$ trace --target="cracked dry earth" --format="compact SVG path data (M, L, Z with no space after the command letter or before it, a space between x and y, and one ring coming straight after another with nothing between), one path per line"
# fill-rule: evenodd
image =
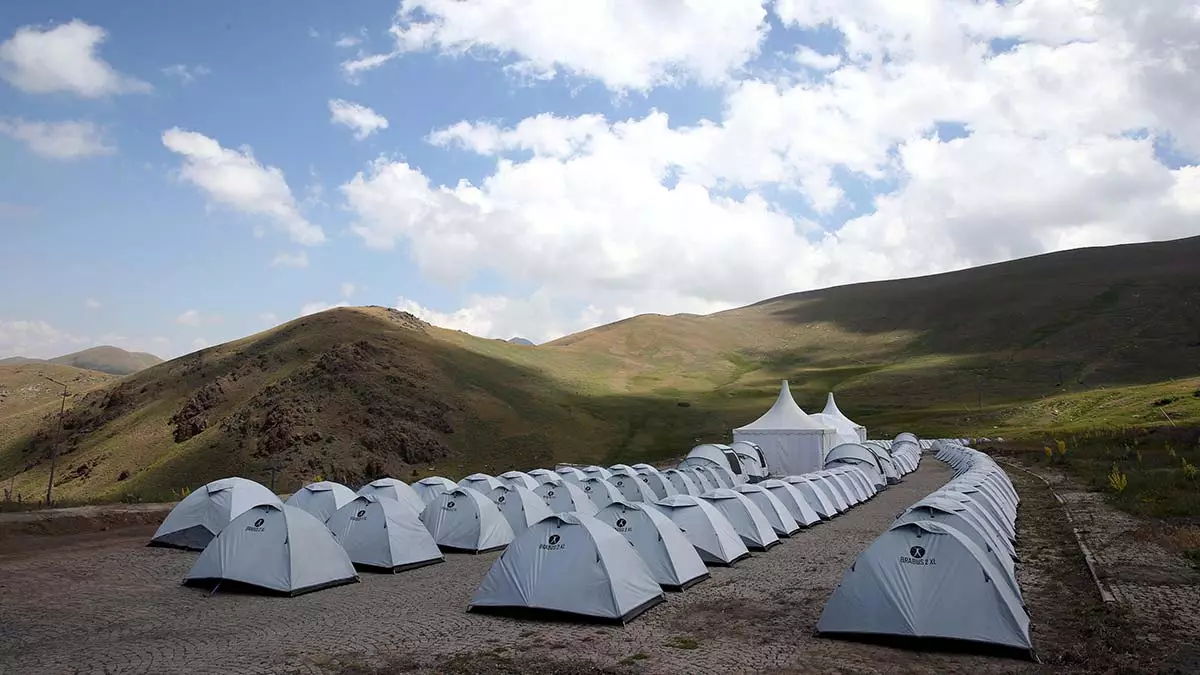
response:
M179 585L198 553L144 547L154 527L131 527L39 544L37 537L0 541L0 673L354 673L375 675L394 672L573 673L917 673L1133 670L1134 662L1104 645L1127 630L1101 608L1070 535L1048 517L1023 518L1030 503L1036 513L1048 512L1049 491L1031 478L1015 477L1023 495L1019 575L1033 619L1035 644L1046 665L990 656L918 651L816 638L812 633L824 604L846 568L905 507L945 483L952 475L946 466L926 456L919 471L843 516L804 531L771 550L729 568L712 568L712 578L655 607L625 627L522 621L467 613L465 609L474 590L497 555L449 555L446 563L392 575L362 574L362 582L290 599L206 592Z

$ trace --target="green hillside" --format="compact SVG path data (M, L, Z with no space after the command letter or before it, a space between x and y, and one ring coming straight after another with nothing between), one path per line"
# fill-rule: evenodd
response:
M24 357L11 357L0 359L0 366L9 366L48 363L95 371L119 376L129 374L163 362L161 358L151 354L140 352L131 352L112 346L98 346L50 359L36 359Z
M881 437L897 433L1009 435L1050 430L1163 424L1200 424L1200 309L1200 237L1178 241L1066 252L929 277L847 286L786 296L711 316L641 316L532 347L435 328L397 311L380 308L334 309L152 367L89 394L70 409L59 495L73 499L166 498L173 490L234 473L265 480L275 465L281 492L319 475L352 483L384 473L406 479L435 472L453 475L551 464L557 460L614 462L678 456L698 440L726 439L730 427L750 421L770 404L781 378L788 378L802 408L820 408L827 390L837 391L842 409ZM50 418L34 424L0 419L14 431L0 447L0 477L30 495L45 481L47 448L59 438Z

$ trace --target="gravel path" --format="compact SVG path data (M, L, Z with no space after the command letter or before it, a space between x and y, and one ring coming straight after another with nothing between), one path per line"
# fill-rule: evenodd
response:
M206 592L178 585L198 554L143 546L150 532L111 533L104 539L30 553L0 556L0 673L273 673L342 672L348 663L376 664L401 657L432 665L457 655L488 654L575 661L639 673L836 672L1015 672L1031 667L1021 662L988 657L923 653L816 638L811 634L825 602L847 566L908 505L946 482L952 474L943 464L927 457L918 472L843 516L803 532L775 548L730 568L712 568L712 578L652 609L625 628L522 621L465 613L470 596L498 554L449 556L446 563L390 576L363 574L362 582L290 599Z

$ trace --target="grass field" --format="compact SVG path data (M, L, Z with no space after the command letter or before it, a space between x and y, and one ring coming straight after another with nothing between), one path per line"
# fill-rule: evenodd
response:
M29 497L45 490L49 449L57 443L64 453L55 488L63 500L160 500L224 475L237 474L266 482L275 468L277 490L290 491L319 475L351 484L386 473L407 480L434 473L451 476L550 465L557 461L652 461L680 456L698 441L728 440L730 428L752 421L769 406L786 377L801 407L820 410L828 391L836 392L842 409L881 439L909 430L927 437L968 435L1033 439L1038 450L1045 434L1114 433L1163 425L1200 426L1200 273L1200 237L1172 242L1073 251L930 277L841 287L788 296L713 315L640 316L532 347L436 328L386 308L339 308L292 321L277 328L175 359L114 381L73 401L62 436L48 407L0 414L0 482Z

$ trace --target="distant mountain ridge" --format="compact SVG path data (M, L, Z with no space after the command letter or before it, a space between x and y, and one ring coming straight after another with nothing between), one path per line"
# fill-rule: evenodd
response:
M163 362L164 360L152 354L140 352L131 352L112 346L99 346L49 359L38 359L18 356L0 359L0 366L22 365L38 363L47 363L70 366L87 370L92 370L119 376L131 374Z

